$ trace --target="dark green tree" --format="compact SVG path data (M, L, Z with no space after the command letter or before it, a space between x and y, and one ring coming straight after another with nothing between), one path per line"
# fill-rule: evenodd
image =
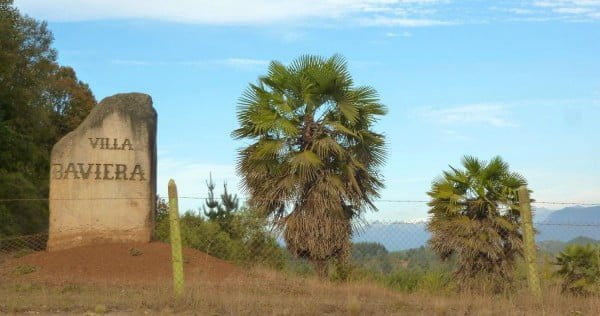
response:
M214 193L215 185L212 180L212 176L211 175L209 181L207 181L208 197L203 208L203 213L210 221L218 223L223 229L235 238L240 237L235 235L236 234L236 230L232 228L232 222L233 216L239 209L239 201L237 195L231 195L227 190L227 185L225 182L223 192L220 196L220 199L214 199Z
M431 218L427 228L431 232L430 247L443 259L448 259L453 255L457 255L458 265L457 275L462 286L473 285L471 280L478 277L484 278L498 291L512 280L515 258L523 252L523 243L520 228L520 213L518 207L517 189L527 183L523 176L509 170L509 165L497 156L488 162L482 161L470 156L465 156L462 161L463 170L450 166L450 171L445 171L441 177L434 180L431 189L428 193L431 198L429 203Z
M221 203L222 211L227 214L229 214L238 210L239 206L239 200L237 196L238 195L232 195L228 193L227 189L227 185L228 184L224 183L223 192L221 195Z
M226 221L230 216L233 213L239 209L239 200L237 195L232 195L228 193L227 189L227 185L228 184L224 183L223 192L220 196L220 199L214 199L214 192L215 186L212 180L211 176L210 179L207 183L208 191L208 197L203 208L204 215L210 220L219 222Z
M59 66L56 61L56 52L51 46L53 38L45 22L40 22L22 15L12 4L12 0L0 0L0 172L0 200L25 199L20 201L0 201L0 235L12 235L27 234L44 230L47 226L47 203L29 199L47 197L48 189L49 163L50 150L56 141L79 124L96 102L88 86L79 81L71 68Z
M71 67L60 66L55 68L45 89L44 98L44 102L49 108L53 125L55 129L56 137L56 142L61 137L73 130L82 122L96 104L96 101L88 85L79 80Z
M217 219L219 214L219 209L220 205L219 201L214 198L214 193L215 185L212 180L212 175L209 175L209 179L206 183L208 190L208 196L203 207L203 211L205 216L210 219Z
M383 257L387 255L388 251L385 246L380 243L374 242L359 242L352 244L351 252L353 260L359 261L364 260L370 259L376 257Z
M300 57L287 66L275 61L271 62L266 76L260 77L257 84L251 84L239 100L238 119L240 127L233 132L234 138L248 140L252 144L240 150L237 169L242 178L242 186L251 197L251 204L267 216L272 216L281 227L288 248L294 255L311 260L320 276L324 277L327 273L328 261L332 259L345 260L349 254L353 219L369 209L375 209L371 199L378 197L383 184L378 169L383 165L386 155L383 135L374 132L372 128L378 117L386 113L386 109L379 101L376 91L372 87L355 86L345 60L337 54L329 58L308 55Z

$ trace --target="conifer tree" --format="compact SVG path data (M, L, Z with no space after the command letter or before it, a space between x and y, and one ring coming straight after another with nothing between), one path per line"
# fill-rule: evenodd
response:
M205 216L212 220L216 220L218 216L219 210L219 201L214 199L214 193L215 185L212 180L212 176L210 173L209 177L209 181L206 182L208 189L208 196L203 207L203 211Z
M209 181L206 182L208 190L208 197L203 208L204 215L211 221L218 223L221 227L221 228L232 236L236 235L232 222L234 215L239 209L239 200L237 196L229 194L227 190L227 184L224 182L224 190L219 199L215 199L214 194L215 185L212 179L212 175L211 174Z

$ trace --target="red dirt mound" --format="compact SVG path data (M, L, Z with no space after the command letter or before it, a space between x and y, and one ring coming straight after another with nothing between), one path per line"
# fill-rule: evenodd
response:
M172 278L171 249L168 244L157 242L150 243L139 243L92 245L51 252L36 252L22 257L9 260L0 265L0 280L5 278L17 280L41 281L55 283L71 282L78 283L95 283L99 282L116 283L142 283L167 282ZM236 274L236 267L226 261L212 257L202 252L192 249L183 249L185 280L203 279L220 280ZM30 265L35 267L37 271L20 276L15 270L18 266ZM131 248L142 251L137 253Z

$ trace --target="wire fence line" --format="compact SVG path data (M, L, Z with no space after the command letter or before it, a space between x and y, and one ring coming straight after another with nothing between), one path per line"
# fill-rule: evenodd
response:
M366 223L353 233L351 240L352 244L349 259L353 266L379 274L390 275L416 270L423 271L454 270L456 262L446 262L438 258L428 244L432 236L427 227L427 221L402 222L398 221L373 221ZM211 233L212 226L207 222L200 224L183 220L186 230L195 232L192 239L189 235L183 236L183 246L200 251L214 257L238 264L265 267L283 267L299 274L313 273L309 262L297 259L288 251L285 240L280 230L269 232L274 243L267 243L253 237L253 232L238 240L223 238L222 234ZM554 263L554 258L569 245L576 244L600 243L600 224L572 223L547 223L542 222L533 224L537 232L535 236L540 267L544 265L544 259ZM35 234L0 238L0 271L4 265L21 264L23 258L27 263L27 256L46 250L49 235L47 231ZM169 242L168 235L166 240L161 238L152 240ZM237 230L233 228L235 235Z
M395 237L409 239L415 237L408 234L409 230L421 230L425 231L425 227L430 222L426 218L419 220L408 220L404 221L392 220L384 220L362 221L359 229L354 232L355 237L359 240L363 240L371 238L375 241L379 238L386 238ZM26 235L0 237L0 252L17 249L28 248L35 250L44 250L48 237L48 232L43 232ZM584 231L575 229L580 228L593 230L600 238L600 222L596 223L560 222L555 222L541 221L533 223L534 227L554 227L559 226L566 227L573 230L573 234L581 233L585 235ZM275 226L279 224L279 221L265 221L265 226ZM401 227L410 228L408 230L393 232L393 227ZM382 231L369 231L370 228L376 228L379 227L385 227L389 229ZM7 248L8 242L13 245ZM545 236L544 241L550 238Z
M221 201L222 197L191 196L171 197L171 184L169 190L169 203L160 196L130 197L20 198L0 199L0 202L113 200L146 200L158 206L156 225L152 240L164 242L170 245L174 289L177 295L183 294L184 284L183 265L190 262L192 256L183 255L182 247L237 264L283 269L304 275L310 273L321 276L319 265L313 263L317 260L304 253L313 251L295 247L309 247L300 245L287 235L285 218L264 217L251 210L244 208L232 212L232 217L210 217L208 212L185 213L179 219L178 199L209 201ZM318 242L342 254L338 259L350 264L337 270L336 261L327 261L331 273L324 272L331 277L347 278L341 275L349 273L371 277L375 280L385 280L397 288L424 287L434 278L441 289L452 289L454 271L460 271L461 260L455 256L449 259L440 257L435 227L431 227L429 219L405 220L369 220L358 218L353 220L349 233L343 237L343 246L339 246L341 238L326 235ZM520 196L518 202L510 202L502 209L521 209L522 223L511 231L487 227L496 248L514 244L515 236L519 236L516 245L522 243L522 261L527 264L528 275L539 276L533 267L539 267L543 271L554 269L555 262L566 248L575 245L600 244L600 222L584 221L550 220L534 222L532 227L531 209L528 196L524 198ZM3 270L13 273L35 273L37 266L27 265L29 259L43 266L44 260L38 262L29 258L44 258L53 254L46 251L49 237L48 231L22 236L3 236L0 230L0 277ZM467 250L479 264L488 264L496 252L472 251L471 240L478 239L482 228L478 226L466 232L464 227L452 226L446 237L459 236L449 243ZM414 199L373 199L373 203L416 203L429 205L431 201ZM553 201L530 201L534 204L596 206L600 203ZM119 253L123 256L143 256L143 251L134 247ZM287 206L309 199L265 200ZM483 201L462 200L455 203L464 206ZM93 251L104 246L91 243L92 248L84 248L80 251ZM160 243L148 243L148 247L165 245ZM241 197L239 201L258 201ZM18 204L3 206L18 209ZM169 209L165 218L165 206ZM42 266L39 273L45 273Z
M439 258L430 245L432 235L428 228L428 220L421 219L409 221L395 221L389 220L363 221L359 229L352 231L349 255L349 262L358 275L368 273L383 279L395 281L394 285L404 290L409 290L414 278L420 278L417 284L428 284L428 278L440 274L440 282L451 282L453 272L459 263L455 260L446 261ZM246 223L224 222L206 220L198 222L195 217L188 223L183 215L182 224L187 232L182 238L184 247L200 251L210 256L239 264L281 269L304 275L315 272L309 261L296 258L289 249L281 230L266 230L266 235L256 234L263 231L245 227ZM577 223L540 221L533 224L536 231L536 246L539 256L537 261L542 271L554 269L555 257L568 246L575 244L582 245L592 243L600 244L600 223ZM0 238L0 270L13 264L23 265L31 254L46 250L48 239L48 231L35 234ZM170 243L168 234L161 237L154 236L153 240ZM278 223L267 219L260 224L273 227ZM126 255L137 256L132 247ZM189 258L184 255L182 264L189 263ZM451 289L451 283L439 283ZM221 227L215 231L216 225ZM222 235L227 230L227 236Z
M428 218L412 220L369 220L360 218L353 234L353 242L366 242L381 243L392 250L416 248L426 245L430 235L427 229ZM565 242L580 236L600 240L600 218L596 221L558 220L542 220L534 221L533 225L538 231L537 237L539 241L557 240ZM48 237L47 231L35 234L20 236L0 236L0 253L16 252L23 249L38 250L44 250ZM122 200L157 200L161 196L141 197L90 197L68 198L18 198L0 199L0 203L7 202L50 201ZM547 205L563 205L600 206L600 203L555 201L531 201L532 204ZM407 204L416 203L429 204L429 200L409 199L373 199L373 203L390 203ZM222 197L190 196L179 196L180 200L222 200ZM281 228L282 221L269 218L262 221L264 227ZM469 200L456 202L464 204L478 202ZM303 200L280 200L288 202L298 202ZM245 202L251 199L244 197L238 199ZM273 233L279 229L268 229ZM207 245L213 242L207 240ZM281 239L281 235L275 238Z
M86 198L7 198L0 199L0 202L34 201L54 201L101 200L125 200L140 199L138 200L154 199L154 197L90 197ZM564 201L540 201L532 200L530 204L553 205L568 205L591 206L600 206L600 202L586 202ZM377 203L429 203L429 200L392 199L373 199L372 202ZM253 199L245 197L240 197L239 199L246 202L251 200L256 201L264 201L285 202L300 201L296 199L268 199L263 200L259 199ZM222 197L214 197L188 196L182 196L178 199L199 200L222 200ZM328 199L303 199L301 201L324 201ZM469 203L471 202L476 203L476 201L459 201L456 203Z

